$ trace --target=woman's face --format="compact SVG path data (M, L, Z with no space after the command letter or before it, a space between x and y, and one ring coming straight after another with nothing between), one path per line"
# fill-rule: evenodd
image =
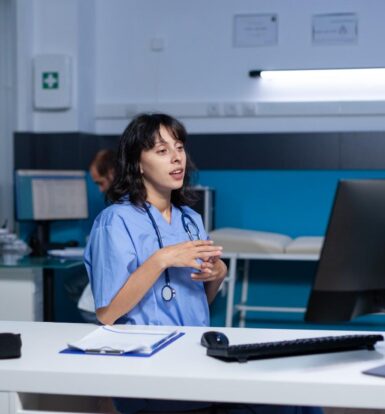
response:
M186 163L186 155L183 143L175 139L165 127L161 126L159 130L159 137L156 137L155 146L149 150L142 151L140 159L140 167L145 187L148 193L155 191L158 193L165 194L171 193L171 191L182 187L185 173Z

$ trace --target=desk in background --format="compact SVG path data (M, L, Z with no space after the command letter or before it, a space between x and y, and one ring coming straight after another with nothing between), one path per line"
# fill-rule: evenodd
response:
M319 260L319 254L290 254L286 253L282 254L278 253L249 253L225 252L222 256L223 259L227 259L229 262L227 278L224 280L227 284L226 313L225 323L227 327L231 327L233 323L233 318L237 311L240 315L239 322L239 327L245 327L246 312L275 312L304 313L305 308L291 307L275 307L257 306L248 304L249 300L249 271L250 261L254 260L293 261L306 261L315 262ZM243 268L241 284L241 295L240 302L235 303L235 288L237 279L237 275L241 262L243 264Z
M201 334L208 328L194 327L179 328L187 334L150 358L60 354L60 350L66 347L66 343L80 338L93 330L95 326L88 324L46 323L36 322L0 322L0 332L22 333L22 359L2 360L0 364L0 413L5 414L36 412L50 394L60 395L56 400L56 410L51 406L49 413L61 412L70 396L104 396L190 400L341 407L364 408L385 408L385 379L361 374L362 371L385 363L385 343L381 342L376 345L376 351L356 351L252 361L245 363L228 363L205 356L205 350L200 344ZM305 337L346 334L341 331L278 330L234 328L221 328L233 343L290 339Z
M0 298L3 305L0 305L0 319L5 320L35 320L54 321L54 274L55 270L63 270L84 265L80 260L59 259L48 257L31 257L27 256L21 257L0 255Z
M250 261L284 261L288 262L299 261L308 261L313 262L318 261L324 240L322 236L304 236L293 238L285 234L278 233L235 228L221 228L214 230L209 233L210 238L218 245L223 246L224 250L222 258L229 260L229 266L227 279L228 287L226 310L226 326L232 326L233 318L235 312L240 312L239 327L245 327L246 312L290 312L303 313L305 309L296 307L268 306L270 307L251 305L249 299L249 277ZM241 282L241 297L239 302L235 303L235 289L237 274L240 269L240 264L243 264L243 276Z

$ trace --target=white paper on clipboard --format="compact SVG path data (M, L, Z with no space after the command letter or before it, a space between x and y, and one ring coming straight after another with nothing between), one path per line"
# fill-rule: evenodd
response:
M114 325L105 325L98 328L77 341L68 343L69 347L81 350L87 353L92 353L121 354L129 352L139 352L143 354L151 354L154 350L163 345L177 335L178 331L173 328L169 328L153 326Z

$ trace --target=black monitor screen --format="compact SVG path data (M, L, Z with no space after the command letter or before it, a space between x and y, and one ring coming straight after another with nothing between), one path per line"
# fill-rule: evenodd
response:
M309 322L329 323L343 321L348 321L360 315L384 311L385 299L385 180L345 180L339 182L317 271L313 288L309 300L305 320Z

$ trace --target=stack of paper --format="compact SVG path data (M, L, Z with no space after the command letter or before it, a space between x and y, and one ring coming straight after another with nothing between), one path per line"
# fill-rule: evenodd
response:
M72 259L82 260L84 255L84 247L70 247L72 248L56 249L52 249L47 251L48 254L55 257L65 258Z
M122 354L130 352L135 352L141 354L150 354L173 339L178 335L178 331L173 328L167 328L160 326L142 326L138 327L134 325L106 325L98 328L78 341L74 342L68 343L69 347L81 350L87 353L110 354Z

